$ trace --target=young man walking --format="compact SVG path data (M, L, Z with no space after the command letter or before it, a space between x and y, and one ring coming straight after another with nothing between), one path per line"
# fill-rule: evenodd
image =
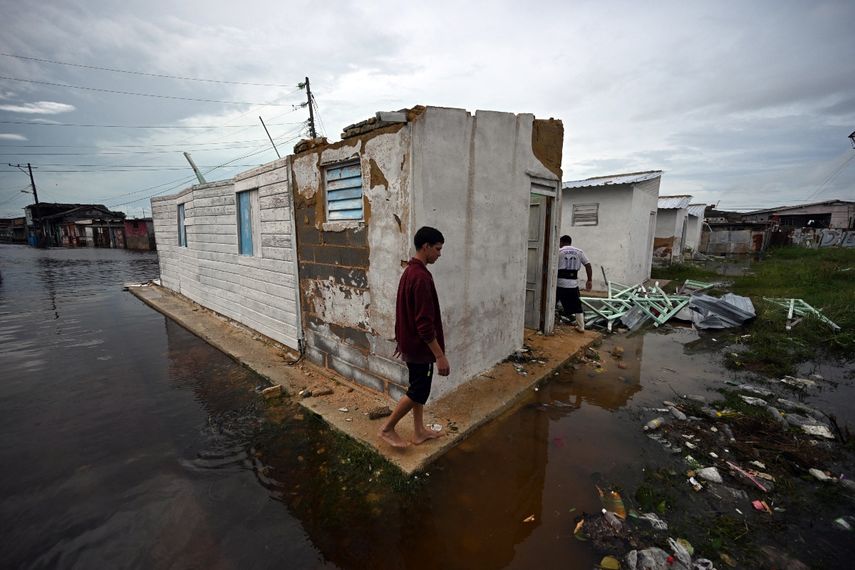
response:
M394 430L399 421L412 410L414 423L414 437L412 442L417 445L442 435L427 428L423 421L423 408L430 393L435 363L439 376L448 376L451 368L445 355L445 345L438 298L432 276L426 267L439 259L445 239L439 230L426 226L419 229L414 236L415 256L411 258L400 279L397 295L395 332L397 344L396 352L406 362L409 373L409 389L379 433L379 437L395 448L406 448L409 444Z
M561 303L564 317L572 321L574 315L577 330L584 333L585 327L583 308L581 304L578 277L578 271L584 265L587 275L585 290L589 291L592 287L592 266L582 250L572 246L571 236L565 235L560 238L557 287L557 299Z

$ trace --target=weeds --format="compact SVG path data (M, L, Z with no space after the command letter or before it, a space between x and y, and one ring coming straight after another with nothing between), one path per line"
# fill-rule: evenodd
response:
M733 281L731 289L734 293L752 298L757 312L757 318L747 326L746 350L726 363L732 368L743 368L771 376L780 376L794 373L799 363L814 359L819 355L835 359L849 360L855 357L855 250L842 248L809 249L798 247L786 247L773 250L760 262L752 266L753 274L727 278ZM786 331L786 309L764 301L762 297L802 298L842 328L835 333L827 324L811 318L805 318L790 331ZM654 270L654 278L680 280L691 279L713 281L722 277L711 271L690 265L674 265Z

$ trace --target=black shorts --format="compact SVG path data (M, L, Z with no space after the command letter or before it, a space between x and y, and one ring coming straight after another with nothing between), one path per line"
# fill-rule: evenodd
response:
M419 404L424 405L428 398L430 393L434 366L433 363L407 363L409 374L409 388L406 394L410 399Z
M583 310L580 298L580 291L578 287L574 288L565 288L559 287L557 290L557 300L561 303L563 310L563 314L566 316L583 313Z

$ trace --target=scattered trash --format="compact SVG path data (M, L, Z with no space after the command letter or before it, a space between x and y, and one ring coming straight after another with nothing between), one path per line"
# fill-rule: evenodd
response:
M752 475L738 466L729 461L726 461L728 466L739 474L746 478L757 486L761 490L764 492L768 492L767 488L762 484Z
M714 564L709 559L701 558L694 561L693 565L692 570L715 570Z
M657 530L668 530L668 524L657 515L654 513L645 513L637 516L638 518L650 522L653 528Z
M669 537L668 542L669 546L673 551L676 558L684 568L690 568L692 563L690 554L684 544L688 544L686 541L680 542Z
M821 437L828 439L835 439L835 437L827 426L817 424L813 425L808 424L800 426L802 430L809 435Z
M805 389L816 387L816 382L812 380L801 378L797 378L790 376L786 376L779 380L780 382L800 390L807 390Z
M601 560L599 565L601 569L606 570L620 570L620 564L618 560L612 556L606 556Z
M534 522L535 520L535 515L533 514L523 519L523 522L527 523Z
M349 412L349 409L346 407L340 407L342 408L338 408L338 411L344 413Z
M755 500L751 502L754 509L761 512L765 512L772 515L772 511L766 502L762 500Z
M651 420L644 425L644 431L650 431L655 430L662 426L665 422L665 419L662 417L658 417L652 420Z
M842 530L849 531L853 531L853 517L841 517L834 520L834 525Z
M660 548L653 547L642 550L631 550L624 559L629 570L665 570L669 568L668 562L669 554Z
M626 520L626 510L621 495L615 490L605 492L599 487L597 487L601 502L606 511L613 513L622 519Z
M808 471L813 477L822 482L827 482L835 480L831 477L830 477L824 472L816 468L812 468Z
M766 407L767 403L766 401L760 398L752 397L743 395L739 395L739 398L743 400L746 403L750 405Z
M720 559L726 564L731 567L735 567L738 565L737 564L736 560L726 553L724 552L720 552L719 555Z
M694 476L693 476L688 479L688 481L693 488L696 492L703 490L703 486L696 480Z
M679 410L675 407L671 406L669 406L668 410L670 411L671 415L675 417L677 420L681 421L685 421L687 418L686 414Z
M702 478L708 481L721 484L723 480L716 467L708 467L697 471L697 475Z

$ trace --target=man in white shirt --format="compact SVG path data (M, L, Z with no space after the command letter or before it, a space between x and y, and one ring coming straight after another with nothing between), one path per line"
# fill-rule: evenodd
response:
M565 235L560 237L559 259L558 263L557 300L561 303L564 315L567 319L571 319L571 315L575 315L576 329L584 333L585 327L583 310L580 298L580 292L578 278L578 272L584 265L587 275L585 287L586 292L592 289L592 266L585 254L581 249L572 246L571 236Z

